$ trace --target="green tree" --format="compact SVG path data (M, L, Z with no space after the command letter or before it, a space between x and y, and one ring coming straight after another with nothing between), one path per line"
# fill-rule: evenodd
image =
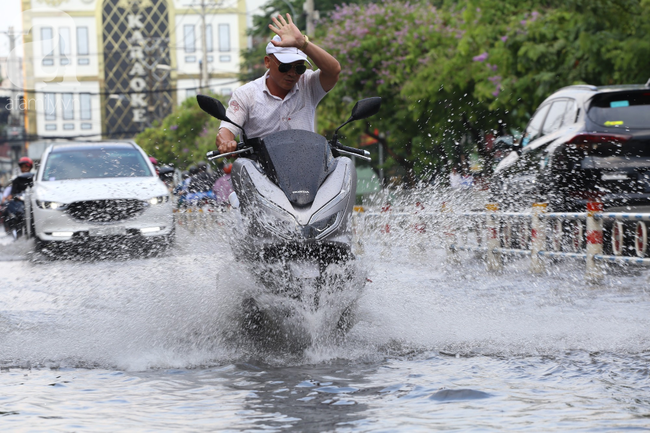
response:
M650 0L577 0L559 1L469 0L466 10L477 25L467 29L462 42L474 55L485 52L486 58L482 70L475 77L478 84L475 96L490 103L490 108L509 110L510 123L521 128L533 110L552 92L563 86L581 83L599 85L633 83L643 83L650 75Z
M354 145L364 133L378 139L387 157L384 169L401 169L410 185L429 176L431 171L444 169L467 153L484 150L483 139L487 132L497 129L522 129L530 115L543 99L560 87L576 83L607 84L643 83L650 79L650 0L450 0L409 2L391 0L381 3L360 2L341 6L333 5L330 14L317 0L316 5L322 12L315 40L338 58L343 70L338 84L320 104L318 114L318 131L328 135L345 119L356 99L380 95L383 100L381 112L367 121L354 123L343 130L346 145ZM192 101L187 101L161 124L138 135L137 140L148 152L164 162L186 165L203 159L206 151L213 148L218 121L212 120ZM267 4L267 15L257 19L253 34L259 35L258 44L243 67L242 82L263 75L264 48L270 35L268 27L271 14L290 12L285 0L273 0ZM288 0L297 11L303 2Z
M330 23L325 25L326 33L321 42L341 63L342 71L339 83L321 105L319 125L328 130L339 123L340 112L349 112L346 101L372 96L382 96L382 108L380 113L356 128L379 141L387 158L385 169L397 165L402 169L406 176L407 183L414 184L418 175L425 175L432 166L431 162L438 156L427 151L431 148L430 131L433 125L412 115L412 105L419 102L403 95L403 91L413 75L429 59L445 62L456 43L456 31L448 25L449 17L447 13L426 2L405 3L393 0L380 4L346 5L335 9L329 16ZM354 137L354 131L345 130L346 134ZM375 127L381 134L373 134Z
M545 97L560 87L574 83L607 84L644 83L650 75L650 0L451 0L438 3L439 9L426 2L408 3L393 1L380 5L344 6L331 13L327 40L329 49L335 52L344 69L341 81L323 105L320 118L329 119L341 113L341 97L382 96L384 104L379 122L373 119L388 136L383 143L392 160L416 177L425 176L432 167L440 168L470 151L477 150L487 156L484 139L486 133L494 130L521 129L533 111Z
M220 122L201 110L198 105L195 98L188 98L159 124L154 125L136 136L136 141L148 154L157 158L160 163L173 165L177 167L184 168L191 164L204 160L207 152L215 149L215 139Z

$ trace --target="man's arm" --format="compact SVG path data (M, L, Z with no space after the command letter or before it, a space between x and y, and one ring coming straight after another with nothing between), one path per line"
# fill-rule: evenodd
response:
M247 115L249 101L245 94L240 93L242 88L236 89L231 97L226 111L227 117L237 124L238 124L245 128L245 122ZM216 144L220 153L225 153L235 151L237 147L237 143L235 139L235 134L231 129L240 129L229 124L227 128L223 123L216 138Z
M287 21L280 15L276 18L272 18L274 24L269 24L269 28L281 37L281 42L271 41L275 46L282 46L295 47L300 49L312 59L314 63L320 70L320 82L323 89L327 92L333 88L338 80L341 69L340 63L329 53L312 42L306 42L304 35L293 22L290 14L286 14Z
M310 41L307 45L303 52L311 58L320 71L320 81L321 85L326 92L328 92L334 87L338 80L341 69L339 62L330 54L326 51Z

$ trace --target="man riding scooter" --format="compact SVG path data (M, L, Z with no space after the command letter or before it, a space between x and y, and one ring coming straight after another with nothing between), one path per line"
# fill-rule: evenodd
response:
M234 123L243 127L249 137L264 137L278 131L291 130L303 130L314 131L316 107L322 99L337 83L341 69L340 63L330 54L303 35L288 13L285 18L281 16L272 18L273 22L268 28L276 34L267 46L264 64L267 70L263 76L236 89L231 96L227 110L227 115ZM237 147L236 135L240 133L239 128L233 124L222 122L216 140L218 151L223 154L235 151ZM308 56L319 69L313 72Z
M2 213L5 231L10 234L15 238L19 237L24 231L25 207L22 195L27 189L33 185L33 173L30 172L33 167L33 161L27 157L22 157L18 163L20 168L21 174L14 178L10 186L8 187L9 191L5 191L6 195L3 194L2 202Z

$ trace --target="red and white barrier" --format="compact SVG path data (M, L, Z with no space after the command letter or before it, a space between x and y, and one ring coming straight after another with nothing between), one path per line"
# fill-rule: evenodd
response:
M602 255L603 251L603 226L602 219L598 219L594 218L595 214L603 212L603 203L594 201L587 204L587 208L586 253L586 278L594 280L602 277L602 269L596 264L595 257L597 255Z
M648 236L646 223L639 221L636 226L635 247L635 252L638 257L644 257L647 249L647 244Z
M490 270L502 270L502 254L531 255L531 273L542 273L545 269L544 257L569 258L578 258L586 261L586 277L591 280L597 280L603 277L603 270L598 262L605 262L650 265L650 258L645 258L647 247L647 226L645 221L650 221L650 214L603 213L603 205L600 201L588 202L586 213L546 213L546 203L533 204L532 213L498 213L496 205L487 205L487 212L473 212L457 215L472 219L478 240L475 246L453 244L448 249L452 251L462 250L484 252L486 256L487 266ZM625 234L623 222L637 220L634 243L637 257L624 256ZM613 255L603 255L604 244L603 227L603 220L613 220L611 245ZM518 249L512 248L512 239L511 235L513 219L518 219ZM551 237L547 243L547 233L550 229ZM567 222L571 224L570 229L564 229ZM586 221L586 231L583 231L583 221ZM568 236L568 242L562 242ZM486 239L485 245L480 240ZM527 229L530 220L530 230Z
M486 222L487 266L488 270L497 271L501 270L503 266L500 254L497 250L500 248L500 242L498 233L496 220L494 216L498 210L498 205L493 203L485 205L487 213Z
M442 203L441 211L434 213L424 213L422 207L416 205L416 210L396 212L385 206L380 212L365 212L364 217L376 218L375 229L386 234L392 233L393 226L423 234L421 242L430 242L429 230L421 230L422 225L438 227L437 233L442 233L442 244L448 253L448 261L456 263L460 261L457 251L473 251L485 256L488 270L497 271L503 269L503 256L508 255L531 256L531 273L541 273L545 272L546 258L567 258L580 259L586 261L586 277L595 281L603 277L602 262L650 266L650 258L646 257L648 240L647 225L650 220L650 214L614 213L604 213L602 202L590 202L585 212L563 213L546 212L546 203L535 203L530 213L499 212L497 204L487 204L485 212L475 212L455 213L448 204ZM604 238L603 231L604 221L612 222L611 237L606 245L611 246L612 255L604 255ZM623 226L622 221L636 222L635 228ZM634 233L634 249L630 239L626 241L625 236Z
M544 250L545 242L546 244L546 232L540 218L540 214L546 212L547 204L545 203L534 203L533 207L531 227L531 271L534 273L542 273L544 270L544 262L542 261L539 253Z
M444 241L447 261L456 264L459 262L458 255L452 247L456 242L456 233L454 229L454 217L451 206L447 202L443 202L442 205L441 212Z

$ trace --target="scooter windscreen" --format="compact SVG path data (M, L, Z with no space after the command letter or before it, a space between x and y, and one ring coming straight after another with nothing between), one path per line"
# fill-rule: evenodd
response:
M256 151L258 155L258 160L269 178L278 185L292 204L298 206L305 206L312 203L321 184L334 169L336 164L325 137L309 131L301 130L289 130L278 132L270 135L261 140Z

